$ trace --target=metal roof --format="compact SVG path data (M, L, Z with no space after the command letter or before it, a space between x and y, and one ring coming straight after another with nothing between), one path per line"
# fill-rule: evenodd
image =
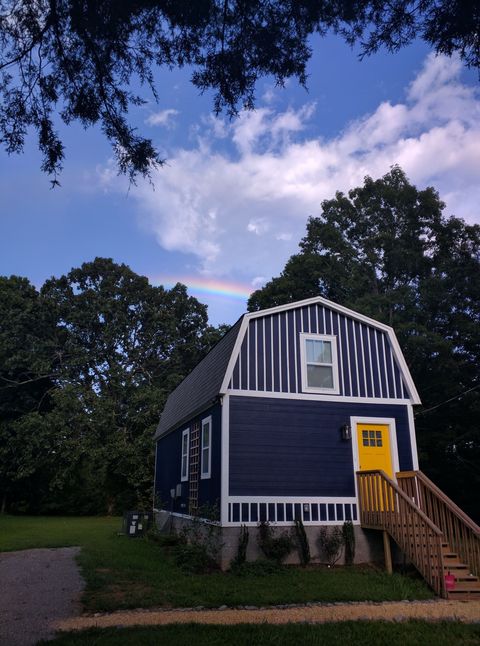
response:
M169 396L162 413L154 438L156 439L186 422L211 404L219 394L224 376L241 326L242 316L184 379Z

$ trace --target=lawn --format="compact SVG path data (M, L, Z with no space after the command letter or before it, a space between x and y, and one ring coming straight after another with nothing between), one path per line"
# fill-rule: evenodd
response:
M432 644L437 646L466 645L474 646L480 644L480 626L453 622L432 623L417 621L397 623L375 622L348 622L335 624L307 625L251 625L247 624L231 626L188 624L148 628L133 628L123 629L91 630L79 633L68 633L52 641L41 643L56 646L124 646L130 645L141 646L175 646L194 642L196 646L218 646L228 644L262 644L262 646L315 646L325 644L332 646L343 646L348 643L357 646L385 645L392 646L414 646Z
M256 605L254 606L327 601L376 601L431 598L433 594L420 579L395 574L391 576L372 568L284 568L267 576L250 575L241 577L228 573L217 572L206 575L188 575L180 571L163 547L144 539L130 539L117 533L122 525L119 518L0 517L0 551L23 549L37 547L82 546L79 562L87 585L82 601L87 612L109 611L124 608L163 606L172 607Z

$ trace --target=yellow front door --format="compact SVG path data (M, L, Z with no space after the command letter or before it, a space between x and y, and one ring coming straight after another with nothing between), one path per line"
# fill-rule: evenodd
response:
M381 424L357 423L357 439L358 445L359 467L359 471L378 470L383 470L390 478L394 477L393 471L389 432L389 426L386 424Z

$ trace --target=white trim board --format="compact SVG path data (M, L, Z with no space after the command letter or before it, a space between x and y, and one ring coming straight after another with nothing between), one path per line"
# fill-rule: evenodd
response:
M352 496L348 497L336 496L326 496L321 497L315 496L252 496L245 495L241 496L228 496L228 503L276 503L280 504L287 503L304 504L302 503L317 504L330 504L334 503L343 504L357 504L357 498Z
M221 459L220 463L221 477L220 512L220 521L222 525L228 522L228 505L229 483L229 398L228 394L221 399Z
M226 392L231 396L281 399L300 400L307 400L321 402L364 403L367 404L371 403L393 405L411 405L410 399L394 399L366 397L348 397L340 395L328 395L324 394L273 392L271 391L260 391L238 390L230 389Z
M417 449L416 434L414 418L413 409L412 405L408 405L407 410L408 414L408 418L410 439L413 470L419 470L418 450Z

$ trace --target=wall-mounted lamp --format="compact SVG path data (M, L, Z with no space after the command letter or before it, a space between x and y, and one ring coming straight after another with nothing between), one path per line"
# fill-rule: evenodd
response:
M352 437L351 428L349 424L344 424L340 429L342 441L350 441Z

